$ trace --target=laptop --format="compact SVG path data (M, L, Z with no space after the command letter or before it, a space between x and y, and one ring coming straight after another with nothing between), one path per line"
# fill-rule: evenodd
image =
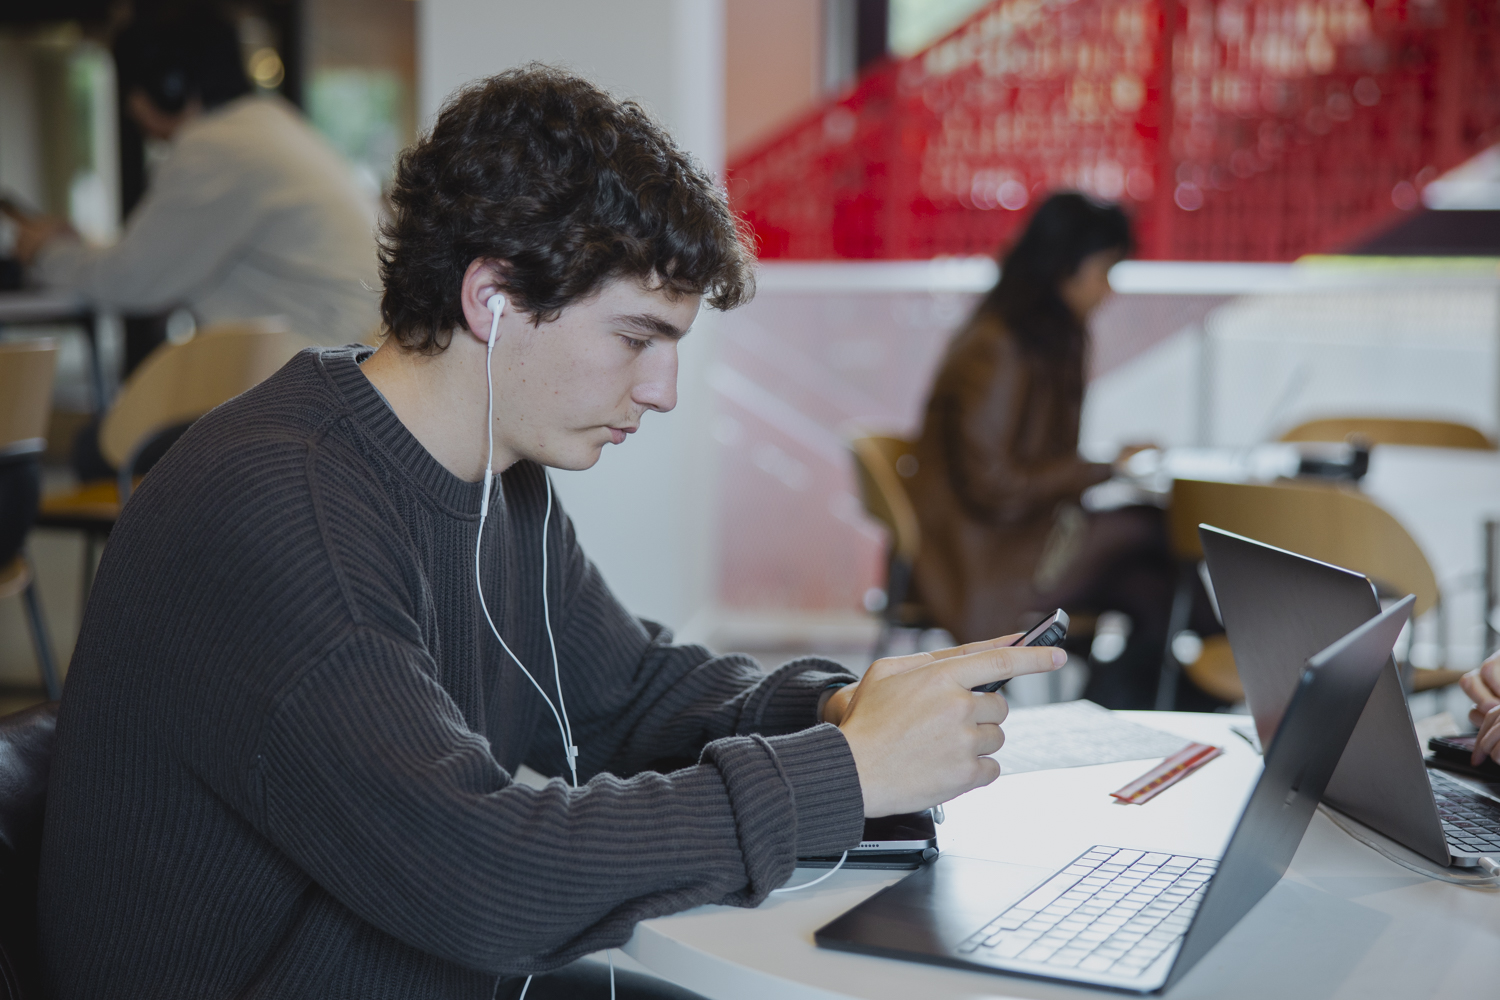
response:
M1199 529L1215 597L1263 747L1267 745L1297 684L1297 671L1288 665L1322 647L1380 610L1373 583L1360 574L1204 525ZM1394 659L1384 669L1324 794L1324 802L1442 866L1475 867L1482 856L1500 857L1500 803L1440 770L1427 770Z
M1039 885L1015 886L1013 866L947 854L819 929L814 936L820 947L1143 993L1165 990L1182 978L1280 880L1297 849L1326 784L1407 619L1414 599L1409 597L1307 660L1264 761L1264 767L1221 859L1095 845Z

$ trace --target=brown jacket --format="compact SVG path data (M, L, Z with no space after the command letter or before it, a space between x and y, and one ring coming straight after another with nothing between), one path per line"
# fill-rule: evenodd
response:
M1035 609L1032 580L1061 504L1077 501L1083 489L1109 478L1110 466L1082 461L1077 452L1085 378L1083 356L1043 360L1022 348L1000 319L981 311L951 343L929 399L922 433L916 448L917 470L908 482L923 536L915 573L916 589L939 623L963 643L1017 631L1024 613Z

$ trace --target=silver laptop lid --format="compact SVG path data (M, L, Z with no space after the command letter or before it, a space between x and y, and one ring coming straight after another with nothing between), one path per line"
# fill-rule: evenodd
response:
M1301 663L1380 611L1374 587L1364 575L1202 524L1199 529L1215 597L1263 747L1269 745L1299 680ZM1389 658L1323 797L1328 803L1442 865L1451 860L1395 662Z
M1295 854L1325 788L1380 676L1400 631L1408 619L1415 598L1408 597L1303 662L1283 719L1265 753L1265 768L1253 790L1203 900L1179 950L1166 987L1183 977L1280 879Z

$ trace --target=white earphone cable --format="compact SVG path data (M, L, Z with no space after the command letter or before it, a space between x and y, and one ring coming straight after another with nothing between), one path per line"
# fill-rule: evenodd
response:
M845 850L837 864L826 873L810 881L793 886L788 886L772 890L772 894L792 892L815 886L835 874L844 864L848 857L849 850Z
M547 538L553 501L550 479L543 473L547 491L547 503L541 538L542 580L542 597L545 621L553 665L558 701L556 705L507 644L494 622L485 601L480 564L484 524L487 518L493 479L494 396L492 358L499 323L505 304L504 296L496 293L487 302L492 318L485 359L487 388L486 453L480 514L474 558L476 590L485 619L498 642L543 698L553 716L563 740L566 759L573 787L578 788L576 761L578 752L574 743L563 700L555 641L551 627L547 590ZM527 976L518 1000L524 999L534 976ZM613 969L611 960L611 985L613 998Z
M558 656L553 632L551 628L548 589L548 564L547 541L553 502L553 495L550 479L544 468L543 473L547 491L547 502L542 533L541 571L544 618L554 672L555 689L558 696L558 707L565 727L564 740L568 750L570 767L574 779L573 783L577 788L576 765L577 749L573 739L570 720L567 715L561 682Z
M491 307L492 321L486 354L487 402L486 434L487 442L483 492L475 549L475 580L480 606L490 629L501 646L542 697L552 714L564 742L565 754L573 786L578 787L576 762L577 749L572 740L570 724L565 721L565 712L561 712L535 678L506 643L488 609L483 590L480 562L484 524L487 518L493 478L493 419L494 397L491 363L499 322L504 306L504 297L496 294L486 303ZM546 628L551 646L559 701L561 705L560 674L558 670L555 643L552 636L545 583L547 555L546 539L552 504L551 480L546 480L548 497L542 537L543 604Z

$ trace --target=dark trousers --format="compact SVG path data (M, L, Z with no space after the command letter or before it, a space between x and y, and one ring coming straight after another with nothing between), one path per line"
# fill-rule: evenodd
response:
M1112 663L1090 663L1090 677L1083 696L1111 709L1150 709L1154 702L1178 572L1168 542L1165 511L1153 506L1134 506L1089 514L1082 545L1057 582L1042 596L1042 605L1098 613L1117 610L1130 618L1132 626L1124 652ZM1179 685L1176 709L1189 711L1211 711L1223 704L1187 682ZM1189 626L1202 635L1220 631L1201 586L1195 580L1194 611Z

